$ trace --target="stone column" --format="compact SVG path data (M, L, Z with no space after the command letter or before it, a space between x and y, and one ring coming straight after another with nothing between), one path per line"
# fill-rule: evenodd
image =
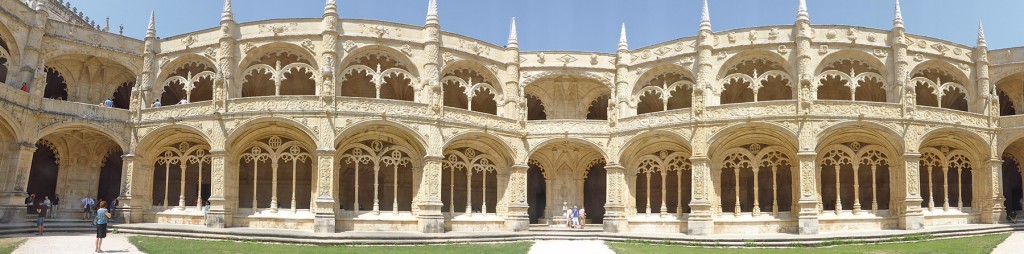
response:
M233 206L226 197L226 190L229 189L228 183L230 179L238 179L228 177L226 164L226 152L223 150L211 150L211 194L209 200L211 207L206 219L206 226L212 228L222 228L229 227L231 224Z
M40 4L29 29L25 45L22 49L22 54L19 65L22 65L16 78L6 83L12 84L18 89L23 82L29 84L30 88L30 93L37 98L42 98L44 94L46 73L35 73L39 71L45 71L44 66L43 52L41 52L43 39L49 19L49 12L42 9ZM15 66L9 66L9 72L15 72ZM45 80L36 81L32 79L40 77Z
M798 214L799 234L805 235L812 234L818 234L819 230L819 226L818 215L819 211L818 206L818 180L816 172L816 162L817 154L812 151L802 151L797 154L799 162L799 173L798 171L799 181L798 187L800 197L797 203L799 209Z
M900 229L909 230L918 230L924 228L924 217L921 206L923 200L920 193L920 166L921 154L908 152L903 155L904 161L903 174L899 175L902 180L895 190L892 192L897 200L899 221L898 222Z
M714 223L712 217L712 209L711 198L709 194L712 183L710 172L710 161L706 156L696 157L689 158L692 164L691 193L691 200L690 204L691 212L688 221L687 234L694 235L709 235L713 234L714 228Z
M31 167L32 157L36 149L35 144L25 143L19 143L14 152L10 155L9 160L14 163L13 179L7 179L3 180L7 187L4 191L0 203L0 223L17 223L22 222L25 218L25 213L26 209L24 205L25 193L27 183Z
M317 182L317 195L315 201L316 206L315 211L314 228L314 232L321 233L334 233L336 229L335 210L336 201L333 195L337 176L334 172L335 150L321 150L317 152L318 159L316 176Z
M445 158L441 156L426 156L424 159L423 176L420 182L420 186L418 194L420 203L419 201L418 223L420 232L427 233L443 233L445 229L444 217L441 211L443 204L441 200L441 190L442 160Z
M141 183L137 181L136 173L141 165L141 158L133 154L128 153L121 156L123 161L121 170L122 178L122 184L120 196L120 206L116 210L121 213L118 217L123 218L125 223L137 223L141 222L141 216L143 209L143 203L145 199L135 197L135 190L142 189ZM68 200L67 204L79 204L74 200Z
M605 214L603 220L603 225L604 231L612 233L625 232L628 228L628 223L626 219L626 213L625 209L626 205L625 199L623 195L625 186L625 169L621 164L606 164L606 195Z
M505 224L507 228L513 231L524 231L529 229L529 216L528 212L529 206L527 199L527 171L529 167L527 164L515 164L510 169L508 184L505 189L508 197L508 214L506 218Z
M998 158L990 158L982 167L977 167L983 170L974 171L978 173L972 175L976 178L975 183L983 183L979 186L975 185L975 190L981 190L973 196L980 197L973 202L972 206L975 207L981 206L981 222L991 224L999 223L1004 217L1006 208L1002 205L1005 199L1002 193L1002 186L1001 182L1002 178L1002 161Z

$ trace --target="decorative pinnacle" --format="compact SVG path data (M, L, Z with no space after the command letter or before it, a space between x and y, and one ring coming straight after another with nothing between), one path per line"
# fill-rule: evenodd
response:
M234 20L232 7L231 2L230 0L225 0L222 14L221 21L232 21Z
M518 48L517 28L516 26L515 17L512 17L511 22L510 28L507 45L507 48Z
M155 11L151 11L151 14L147 31L146 36L148 38L152 37L155 38L156 36L155 16Z
M978 31L977 46L980 47L987 47L987 43L985 37L983 26L983 25L980 19L979 22Z
M438 8L436 0L430 0L428 4L428 10L426 20L426 24L429 25L439 25Z
M800 21L809 21L809 16L806 3L806 0L799 0L798 5L798 9L797 20Z
M700 30L705 30L710 31L711 29L711 23L708 4L707 0L704 0L703 3L701 18L700 26Z
M622 23L620 35L620 38L618 46L618 50L620 51L624 51L628 50L628 44L626 34L626 28L625 23Z
M324 11L325 16L326 15L337 15L337 7L336 0L327 0Z
M893 24L894 28L904 28L904 22L901 10L900 2L901 1L897 0L895 2L895 7Z

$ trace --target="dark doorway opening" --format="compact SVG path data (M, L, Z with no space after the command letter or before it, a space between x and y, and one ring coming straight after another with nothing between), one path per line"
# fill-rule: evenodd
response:
M584 183L584 208L586 209L587 219L591 221L587 224L599 224L603 223L603 219L605 212L604 206L606 202L606 176L605 163L597 163L591 167L587 173L585 182Z
M542 170L538 165L530 164L528 169L527 200L529 205L528 212L531 225L534 224L539 223L541 218L543 217L546 206L546 181Z

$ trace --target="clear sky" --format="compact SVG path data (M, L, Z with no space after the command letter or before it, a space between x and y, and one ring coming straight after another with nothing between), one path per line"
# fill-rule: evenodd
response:
M517 17L520 47L525 51L554 50L614 52L618 41L620 23L626 22L630 49L695 35L699 21L701 0L438 0L442 29L500 45L506 42L510 17ZM908 32L973 46L976 40L978 21L983 19L989 47L993 49L1024 46L1024 0L901 0ZM69 0L96 21L111 17L112 31L116 31L118 24L124 23L127 36L139 38L144 36L150 10L157 10L157 36L166 37L218 26L223 0ZM798 0L709 0L713 29L717 31L739 28L772 25L794 24ZM812 24L836 24L891 29L894 0L807 0ZM428 0L338 0L341 17L378 20L418 25L423 25ZM324 0L233 0L236 21L241 22L282 18L310 18L322 16Z

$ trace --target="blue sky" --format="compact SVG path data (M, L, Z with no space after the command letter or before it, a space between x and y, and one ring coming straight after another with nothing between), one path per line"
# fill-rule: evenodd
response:
M517 18L520 45L523 51L556 50L613 52L617 45L620 23L626 22L630 48L636 48L696 34L702 0L439 0L442 30L469 36L498 45L505 45L510 17ZM975 44L978 20L984 20L989 47L993 49L1024 46L1024 0L902 0L903 13L909 33L939 38L971 46ZM150 10L157 10L158 36L165 37L218 26L223 0L71 0L74 6L96 20L111 17L112 31L116 31L118 24L124 23L127 37L143 38ZM797 0L709 0L714 31L757 26L794 24ZM894 0L807 0L813 24L836 24L891 29ZM424 24L427 0L338 0L341 17L378 20L417 25ZM240 22L280 18L321 17L325 0L233 0L236 20Z

